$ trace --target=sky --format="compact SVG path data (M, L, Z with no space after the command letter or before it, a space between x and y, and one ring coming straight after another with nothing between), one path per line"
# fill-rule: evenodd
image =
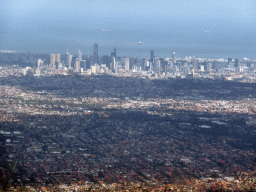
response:
M93 43L98 43L103 55L110 53L112 48L116 47L129 55L139 53L144 54L147 50L154 49L165 56L165 52L179 51L183 53L194 54L222 55L230 55L238 57L242 54L250 56L256 55L254 51L256 42L255 38L256 24L256 0L250 0L161 0L157 1L149 0L145 1L125 0L107 0L103 1L93 0L5 0L0 0L0 49L7 49L24 51L51 52L55 51L62 53L68 48L75 51L79 47L84 53L91 54ZM141 41L144 44L137 44Z

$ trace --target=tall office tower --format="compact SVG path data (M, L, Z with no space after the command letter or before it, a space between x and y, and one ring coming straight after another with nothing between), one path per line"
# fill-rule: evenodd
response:
M59 65L60 64L60 60L61 58L60 54L56 54L56 61Z
M114 56L116 59L116 49L115 47L112 53L111 51L111 58Z
M192 60L193 69L196 71L198 70L198 60L194 58Z
M152 62L149 62L149 71L152 72L153 70L153 66Z
M98 63L98 44L94 44L93 53L93 61L94 59L93 63L94 62L93 64Z
M159 59L157 62L157 73L160 74L161 72L161 61Z
M79 48L78 53L78 60L81 61L82 59L82 54Z
M144 58L143 59L142 63L143 61L143 65L142 70L145 71L146 70L147 71L149 67L149 63L146 57Z
M55 63L56 59L55 61L56 57L55 54L50 54L50 64L51 66L55 65Z
M212 68L212 63L208 63L207 66L207 71L210 72Z
M200 71L204 71L204 66L202 65L200 65Z
M130 58L125 58L125 71L129 71L130 69L130 64L129 61L130 63Z
M176 73L180 70L179 69L177 65L174 65L173 68L173 72Z
M118 73L119 71L119 66L117 62L116 61L114 68L115 73Z
M151 69L155 72L153 73L158 73L158 66L160 61L158 57L155 57L154 56L152 65L153 69Z
M114 72L115 66L116 68L116 63L115 58L113 55L111 58L111 65L110 69Z
M41 59L38 59L37 66L37 68L39 68L41 63Z
M150 62L153 62L153 58L155 57L154 54L154 50L151 50L150 53Z
M37 62L38 66L36 67L40 68L40 65L41 67L44 63L44 61L40 59L38 59L38 64Z
M67 67L71 68L71 66L73 55L69 54L68 57L68 62Z
M228 64L229 66L232 61L232 58L228 58Z
M110 68L109 61L109 56L108 55L104 55L102 58L103 65L104 64L106 64L106 67Z
M79 73L80 71L80 62L78 57L75 62L75 72Z
M67 49L66 57L65 58L65 62L67 68L69 65L69 54Z
M89 68L87 68L87 64L86 60L81 60L80 63L80 68L83 68L83 71L85 71Z
M238 62L239 62L238 58L236 59L235 60L235 68L239 67L238 66Z
M229 65L229 68L232 69L234 68L234 63L232 61Z
M172 55L172 60L173 64L176 64L176 53L174 51Z

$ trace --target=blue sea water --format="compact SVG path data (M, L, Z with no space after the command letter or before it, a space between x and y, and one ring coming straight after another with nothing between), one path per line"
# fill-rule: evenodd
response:
M77 50L80 49L84 55L92 55L93 51L93 43L99 44L99 56L106 55L110 55L114 48L117 48L117 56L137 57L150 56L150 50L153 49L156 57L170 57L174 51L179 59L188 55L203 58L237 58L241 59L244 57L251 59L256 59L256 41L254 31L251 29L233 27L227 28L202 27L180 26L173 27L169 26L163 27L152 27L148 26L135 28L135 27L124 26L119 28L113 28L106 26L99 28L66 27L57 26L49 30L45 29L41 29L29 28L23 31L16 31L14 30L10 33L4 35L1 40L0 49L8 50L12 50L20 52L45 53L58 53L65 54L68 48L70 54L77 54Z

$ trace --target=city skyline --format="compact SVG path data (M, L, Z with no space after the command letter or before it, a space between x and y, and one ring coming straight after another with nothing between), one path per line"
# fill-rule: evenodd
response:
M129 0L37 0L0 0L0 187L0 191L201 191L254 191L256 186L256 39L256 0L181 0L177 1L159 0L137 1Z

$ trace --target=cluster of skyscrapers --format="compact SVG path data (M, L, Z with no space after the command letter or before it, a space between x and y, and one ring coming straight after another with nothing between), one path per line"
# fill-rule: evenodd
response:
M91 73L101 73L110 72L117 73L121 71L128 72L132 70L133 72L140 71L147 71L152 72L156 74L161 74L161 73L170 71L170 66L172 71L176 72L180 71L177 65L176 57L176 53L174 51L171 57L166 59L162 58L156 57L154 53L154 50L150 50L150 58L145 57L141 59L127 58L128 57L121 58L117 58L116 53L116 48L112 51L110 56L106 55L99 58L98 53L98 44L94 44L93 51L93 56L85 56L84 58L79 48L78 53L75 57L67 51L64 60L61 60L61 54L50 54L50 63L49 67L52 69L65 69L72 70L77 73L81 73L89 69ZM192 63L195 69L198 69L198 63L196 59L192 59ZM41 66L43 61L40 58L38 61L38 67Z
M233 70L240 71L238 59L233 60L229 57L225 64L225 62L216 63L209 60L201 60L194 57L187 57L183 59L177 59L174 51L171 56L172 57L167 58L157 57L155 55L154 50L150 50L150 58L145 57L139 58L117 57L116 48L112 51L110 55L104 55L99 58L98 51L98 44L94 44L93 49L93 54L90 56L83 56L79 48L77 55L74 56L67 51L66 55L54 54L50 55L49 69L62 69L65 71L72 71L76 73L108 73L137 72L141 72L143 71L158 75L167 74L180 75L192 74L195 72L211 72L213 68L217 71L221 68L221 69L225 68ZM38 59L38 68L43 65L45 60Z
M98 68L100 68L96 66L101 64L104 67L112 70L115 71L117 70L116 55L116 48L114 48L113 53L112 51L110 58L108 55L104 55L99 62L98 49L98 44L94 44L93 51L93 56L83 57L82 53L79 48L77 56L75 56L69 53L68 49L64 59L65 60L61 60L61 55L59 54L50 54L50 62L49 67L52 69L59 69L66 68L73 71L78 73L81 72L81 68L84 72L85 71L90 68L93 72L94 67ZM38 59L38 68L44 64L42 59ZM126 65L126 69L129 70L129 60L127 57Z

